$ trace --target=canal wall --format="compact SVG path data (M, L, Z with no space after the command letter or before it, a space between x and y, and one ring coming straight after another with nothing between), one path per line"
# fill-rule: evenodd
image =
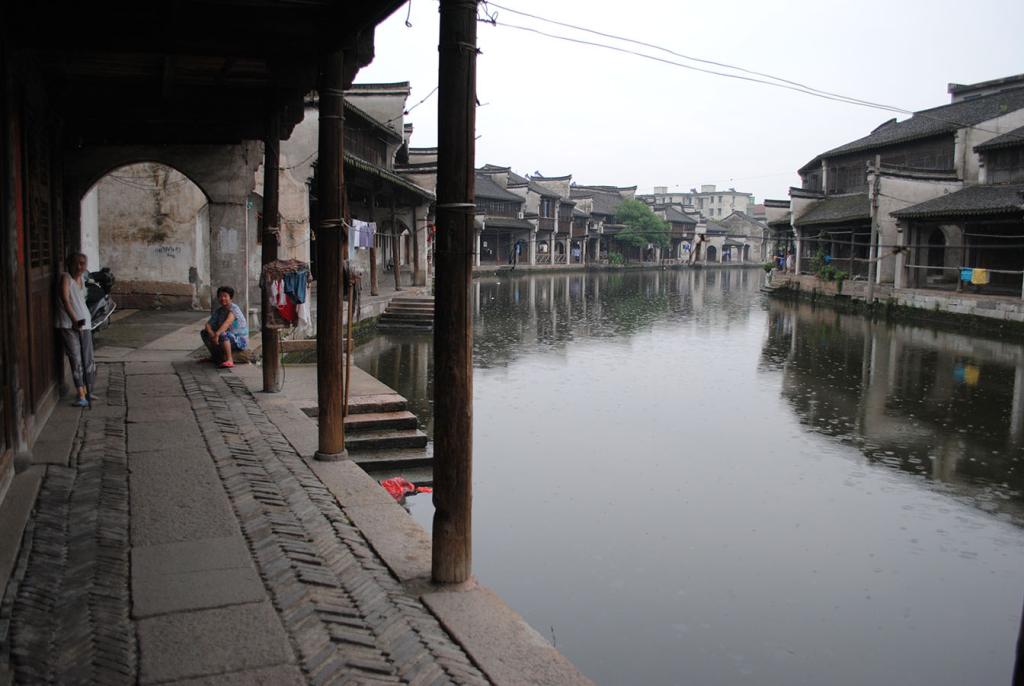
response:
M853 312L890 319L935 324L950 328L960 329L966 326L996 333L1024 333L1024 299L1012 297L968 292L942 291L923 289L897 289L885 284L876 284L873 304L867 301L867 283L863 281L845 281L841 283L824 281L816 276L773 273L766 291L774 297L805 300L832 307L845 312Z
M662 270L711 269L715 270L762 269L762 263L728 263L696 264L645 263L637 264L610 265L606 264L568 265L517 265L514 270L508 265L483 265L473 267L473 276L482 276L513 272L518 273L545 274L571 272L618 272L630 270Z

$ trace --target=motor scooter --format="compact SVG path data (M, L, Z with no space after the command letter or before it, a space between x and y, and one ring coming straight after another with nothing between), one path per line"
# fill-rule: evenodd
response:
M96 272L90 272L86 281L86 304L92 318L92 331L97 332L109 326L111 316L117 308L116 304L110 295L115 279L109 267L105 267Z

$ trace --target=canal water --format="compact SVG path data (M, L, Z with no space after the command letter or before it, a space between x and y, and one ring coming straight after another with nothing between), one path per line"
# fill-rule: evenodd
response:
M474 573L599 684L1010 684L1024 593L1024 345L914 326L877 323L808 305L773 301L760 294L761 270L694 270L486 277L474 282ZM356 362L410 398L425 430L431 433L431 337L380 336L363 347ZM429 530L432 515L429 495L408 500L415 518Z

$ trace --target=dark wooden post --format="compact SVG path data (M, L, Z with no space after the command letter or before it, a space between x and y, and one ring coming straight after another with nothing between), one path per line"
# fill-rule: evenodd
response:
M418 233L419 229L418 220L416 213L414 209L413 214L413 224L411 232L412 258L412 286L418 286L420 281L419 241Z
M378 229L374 236L374 239L369 249L370 271L370 293L373 297L379 295L378 272L378 256L376 244L380 233L378 224ZM376 224L377 220L376 209L377 196L375 191L372 191L370 197L370 221Z
M278 259L278 249L280 232L279 211L279 164L280 120L276 102L272 101L270 105L266 124L263 199L263 222L261 264L265 265ZM281 346L278 331L268 327L269 293L264 293L261 299L261 337L263 372L263 392L274 393L281 391L280 376L280 360Z
M476 0L440 0L437 221L435 275L435 413L434 504L432 560L432 580L438 583L462 583L471 575L472 433L472 339L470 289L472 277L474 205L476 42Z
M1014 675L1012 683L1016 686L1024 685L1024 611L1022 611L1021 622L1021 626L1018 634Z
M345 213L343 113L343 51L326 55L322 71L319 98L318 179L319 222L317 238L318 259L317 316L318 450L315 458L322 460L338 460L346 458L343 416L344 362L342 353L344 297L343 264L348 248L348 229L345 223Z
M392 233L392 254L395 288L396 292L401 290L400 279L400 234L396 217L396 198L392 194L390 206L390 214Z

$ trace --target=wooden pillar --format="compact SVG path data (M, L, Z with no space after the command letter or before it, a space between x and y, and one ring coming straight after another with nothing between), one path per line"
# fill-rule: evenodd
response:
M474 204L476 41L476 0L440 0L437 219L435 276L435 432L432 557L432 580L437 583L463 583L471 576L472 430L472 330L469 298L472 272L475 209Z
M374 239L369 248L370 274L370 292L371 296L379 296L378 269L377 236L380 235L379 226L376 233L375 231ZM371 192L369 206L370 204L370 222L377 223L376 207L377 197L376 192Z
M279 208L279 169L280 117L275 102L271 102L266 123L263 195L263 229L261 247L261 264L265 265L278 259L278 250L280 235ZM261 335L263 382L263 392L276 393L281 391L280 374L280 362L281 346L278 330L267 326L270 303L270 293L264 293L261 299Z
M400 259L401 255L400 242L400 234L396 217L396 200L394 195L391 196L390 211L392 234L392 247L393 267L395 287L396 292L402 290L400 283Z
M338 51L325 56L319 91L318 185L319 221L317 240L318 257L317 316L318 450L315 458L328 461L346 459L343 413L344 363L342 352L344 299L343 263L348 251L347 207L344 177L343 51Z
M419 248L419 225L420 221L414 208L413 215L413 224L411 232L412 268L412 286L416 286L420 285L420 272L421 270Z

